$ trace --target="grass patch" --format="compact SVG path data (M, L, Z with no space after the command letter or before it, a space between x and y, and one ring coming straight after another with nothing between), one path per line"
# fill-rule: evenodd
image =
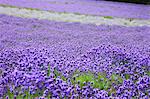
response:
M147 72L148 76L150 76L150 71Z
M100 73L96 74L96 77L93 73L89 72L87 73L82 73L77 75L79 76L76 76L77 74L74 75L72 80L71 80L73 84L79 84L79 85L81 88L87 84L89 82L90 82L92 87L94 88L98 88L102 90L108 90L106 89L111 88L112 84L112 83L117 84L121 84L123 81L123 79L121 78L122 77L116 74L112 74L110 78L107 78L105 73Z
M109 19L113 19L113 17L111 16L104 16L104 18Z
M48 65L47 75L49 78L50 74L50 65Z

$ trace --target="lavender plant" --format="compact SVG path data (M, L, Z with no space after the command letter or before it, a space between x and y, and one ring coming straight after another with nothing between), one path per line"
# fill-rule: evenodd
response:
M80 62L80 64L77 68L78 68L78 72L69 71L70 67L64 65L61 71L56 68L59 66L51 65L49 66L48 64L51 64L51 61L47 61L46 54L49 52L46 50L35 50L29 49L22 51L5 51L1 53L1 65L0 65L3 70L1 78L1 87L6 90L0 94L3 97L7 96L10 98L14 97L18 98L23 97L29 98L43 97L48 98L46 97L67 98L94 98L123 97L128 97L128 98L136 96L140 98L149 97L150 77L146 72L150 70L148 63L149 57L140 58L139 60L138 56L131 55L133 56L127 55L130 53L121 52L117 49L113 49L113 47L105 47L101 46L100 48L94 49L90 52L87 53L91 55L87 55L81 56L81 59L90 59L89 61L97 65L93 66L93 65L89 66L87 65L83 66L84 61L78 59L73 63L69 64L75 65ZM101 65L98 65L96 57L103 57L103 60L99 61L102 62ZM110 62L105 63L104 60L109 60L108 59L106 59L110 57ZM128 62L122 63L122 62L128 58ZM22 64L21 61L26 60ZM43 65L43 62L47 64L47 65ZM69 69L62 70L67 67ZM34 59L41 59L37 61ZM87 61L86 64L90 64ZM25 63L28 64L26 67ZM72 67L75 69L76 70L76 67ZM35 56L33 58L30 56ZM116 65L119 63L121 65ZM127 68L126 66L131 66ZM133 59L136 57L136 60Z
M0 46L0 98L10 99L14 97L18 99L23 98L27 99L32 98L51 99L49 98L64 99L82 99L87 98L92 99L127 98L141 98L148 99L150 96L150 74L150 59L149 52L150 50L149 27L132 27L110 26L105 26L85 25L77 23L50 22L46 20L42 21L34 19L27 19L12 17L13 16L0 15Z

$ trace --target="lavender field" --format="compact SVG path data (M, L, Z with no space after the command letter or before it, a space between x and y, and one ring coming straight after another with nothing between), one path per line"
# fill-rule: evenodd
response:
M100 1L90 0L14 0L0 0L0 99L150 99L150 5L124 3L99 0Z

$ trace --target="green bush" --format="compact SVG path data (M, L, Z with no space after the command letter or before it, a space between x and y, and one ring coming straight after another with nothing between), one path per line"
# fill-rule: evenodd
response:
M150 4L150 0L105 0L108 1L114 1L125 2L132 3L145 4Z

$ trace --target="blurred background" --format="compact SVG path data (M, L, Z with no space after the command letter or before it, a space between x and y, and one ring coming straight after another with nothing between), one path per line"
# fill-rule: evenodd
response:
M150 4L150 0L105 0L107 1L111 1L124 2L132 3L143 4Z

